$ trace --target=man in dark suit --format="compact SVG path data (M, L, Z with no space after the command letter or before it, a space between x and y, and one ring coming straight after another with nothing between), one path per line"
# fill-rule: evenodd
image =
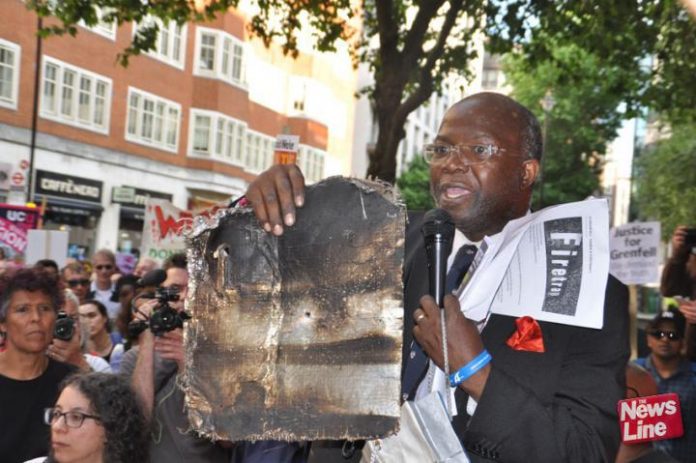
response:
M494 358L491 362L460 384L457 392L458 414L452 424L472 461L534 462L613 461L620 440L615 406L624 393L624 371L628 356L627 289L611 277L607 286L603 329L595 330L540 322L545 352L517 351L507 346L506 341L515 331L515 318L492 314L482 332L461 313L457 299L449 294L445 299L450 370L454 372L475 358L486 348ZM454 243L478 243L484 236L497 235L510 220L524 216L528 212L533 184L538 174L542 148L539 124L529 111L508 97L491 93L482 93L464 99L447 110L433 147L427 149L431 167L431 191L438 205L450 214L460 235ZM422 351L442 369L439 308L428 294L427 264L418 219L410 223L406 242L404 360L406 365L403 389L405 397L412 398L423 379L428 361ZM250 185L247 196L260 222L267 231L279 234L294 223L294 208L302 206L304 186L302 175L295 166L275 166L260 176ZM476 412L469 417L465 407L469 397L477 402ZM411 350L411 332L418 344Z

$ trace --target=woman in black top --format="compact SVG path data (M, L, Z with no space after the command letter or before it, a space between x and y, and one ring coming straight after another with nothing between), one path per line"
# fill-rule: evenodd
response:
M3 463L21 462L47 454L49 446L49 430L44 423L44 410L55 403L62 380L76 369L72 366L55 361L48 357L46 350L52 340L57 308L62 306L62 292L58 280L53 276L40 270L23 269L0 277L0 329L5 335L5 350L0 353L0 457Z

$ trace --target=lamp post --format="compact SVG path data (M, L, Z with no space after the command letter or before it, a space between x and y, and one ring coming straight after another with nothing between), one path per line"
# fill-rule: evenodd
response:
M542 140L544 151L541 161L541 172L540 187L539 204L537 209L541 209L544 205L544 186L546 173L544 168L545 160L549 153L546 149L547 145L548 122L550 117L550 113L555 105L555 100L552 92L549 88L545 94L545 96L541 99L540 104L544 112L544 119L542 131Z

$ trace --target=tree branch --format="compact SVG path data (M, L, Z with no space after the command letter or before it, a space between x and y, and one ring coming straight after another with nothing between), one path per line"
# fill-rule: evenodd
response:
M377 13L378 32L380 41L379 53L382 63L390 62L398 52L397 43L398 45L398 25L394 17L394 7L393 0L375 0L375 6Z
M427 54L427 58L424 64L420 69L417 89L402 102L397 110L396 118L405 117L426 101L434 89L432 71L438 60L443 56L447 40L463 5L463 0L457 0L452 2L441 29L440 29L436 43Z
M417 62L422 55L423 51L422 46L431 21L445 0L432 0L422 2L421 1L418 11L409 31L405 36L403 51L404 59L402 63L402 68L404 72L408 72Z

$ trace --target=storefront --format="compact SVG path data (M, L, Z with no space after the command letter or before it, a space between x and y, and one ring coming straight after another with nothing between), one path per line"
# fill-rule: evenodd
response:
M139 250L142 240L142 234L144 223L145 204L149 197L167 200L171 202L174 196L171 194L148 190L127 186L115 186L112 189L111 203L120 205L118 241L118 251L128 253Z
M69 231L69 256L80 259L88 257L95 251L96 229L103 210L101 202L103 186L101 181L41 170L36 170L36 179L34 201L42 207L45 203L44 222L44 229Z

